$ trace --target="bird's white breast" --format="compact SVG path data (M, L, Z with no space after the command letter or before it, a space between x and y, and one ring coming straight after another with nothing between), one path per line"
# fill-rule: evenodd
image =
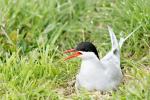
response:
M100 60L96 59L89 59L91 60L87 59L89 60L82 60L81 67L80 71L76 78L78 79L76 81L78 88L82 87L90 91L95 90L108 90L114 88L119 84L122 77L122 75L121 70L114 66L115 65L110 63L112 62L108 61L103 61L101 62Z

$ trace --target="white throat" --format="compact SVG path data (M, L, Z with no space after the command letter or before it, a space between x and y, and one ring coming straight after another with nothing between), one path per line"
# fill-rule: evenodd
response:
M100 70L104 70L105 69L101 62L96 55L92 52L82 52L82 55L79 57L82 59L80 72L84 74L85 72L85 74L89 73L90 70L91 72L94 71L94 72L98 70L96 69Z
M93 61L99 61L99 60L95 53L93 52L86 52L80 51L82 55L78 56L83 60L81 61L86 61L86 60L91 61L95 60Z

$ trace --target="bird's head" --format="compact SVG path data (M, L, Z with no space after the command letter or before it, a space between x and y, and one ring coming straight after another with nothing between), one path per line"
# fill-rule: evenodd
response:
M64 59L67 60L73 58L78 57L82 59L91 59L95 58L99 59L99 57L96 47L90 42L82 42L78 44L76 48L68 50L67 50L63 53L67 53L74 52L74 53L66 58Z

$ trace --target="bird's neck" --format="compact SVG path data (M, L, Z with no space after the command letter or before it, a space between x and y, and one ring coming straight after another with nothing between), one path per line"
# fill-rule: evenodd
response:
M104 71L106 69L103 65L99 59L91 59L89 60L82 60L81 64L80 73L85 74L97 71L98 70Z
M81 66L82 68L87 67L94 67L92 68L97 67L101 66L101 61L97 58L94 58L90 59L82 59Z

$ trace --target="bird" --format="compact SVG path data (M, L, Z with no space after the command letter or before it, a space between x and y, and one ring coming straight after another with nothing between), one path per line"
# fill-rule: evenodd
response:
M81 58L81 64L80 69L77 75L76 76L75 88L79 90L82 88L83 88L89 91L103 91L116 90L118 86L121 82L123 78L122 69L121 71L120 62L120 50L123 44L127 38L129 38L133 33L129 34L126 38L121 38L120 41L118 41L111 27L108 26L108 29L111 41L111 50L102 58L99 57L98 52L94 44L90 42L80 42L75 48L67 50L63 53L68 53L73 52L73 54L69 56L64 59L65 61L70 59L78 57Z

